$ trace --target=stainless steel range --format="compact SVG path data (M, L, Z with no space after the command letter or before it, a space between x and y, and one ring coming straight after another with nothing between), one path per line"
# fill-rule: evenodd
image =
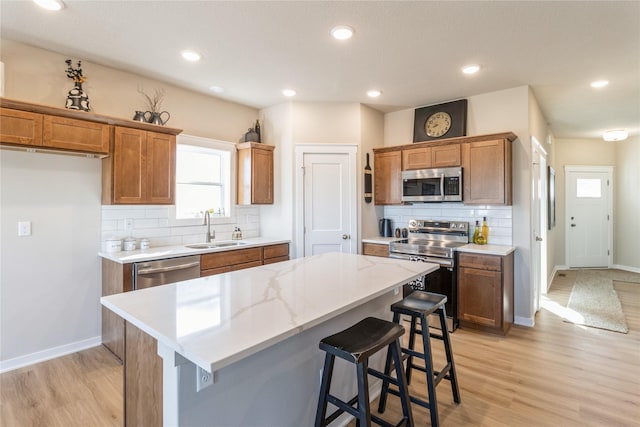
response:
M448 318L449 330L452 331L458 327L457 310L457 279L456 256L455 248L467 244L469 236L469 226L468 222L448 221L424 220L411 219L408 224L409 238L391 242L389 246L390 257L414 261L435 263L440 265L440 269L406 285L403 291L404 297L414 290L424 290L446 295L448 300L445 306Z

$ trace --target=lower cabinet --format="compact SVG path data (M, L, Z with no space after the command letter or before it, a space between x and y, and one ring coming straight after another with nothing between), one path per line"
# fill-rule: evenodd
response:
M265 265L289 260L289 246L288 242L283 244L279 244L267 246L263 247L263 262Z
M385 244L381 244L371 243L364 242L362 251L363 255L368 255L384 257L389 257L389 245Z
M513 290L514 286L513 253L505 256L460 253L458 264L458 314L460 326L483 330L489 332L506 335L513 323L514 314L513 307Z
M211 253L202 255L200 265L201 271L200 276L203 277L228 272L262 265L262 248L251 248L234 250L215 253Z

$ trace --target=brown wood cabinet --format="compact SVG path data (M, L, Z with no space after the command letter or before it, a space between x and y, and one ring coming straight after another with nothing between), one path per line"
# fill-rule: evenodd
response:
M112 156L103 159L102 182L102 204L175 204L175 175L176 141L175 135L161 133L116 126L114 128Z
M109 154L110 130L109 125L87 121L50 115L43 115L43 146L47 147L82 152L104 154Z
M453 144L449 145L443 145L439 146L411 148L402 150L402 170L406 170L432 168L460 166L461 162L460 149L460 144Z
M133 264L122 264L102 258L102 296L106 296L118 293L127 292L133 290L133 274L132 270ZM107 308L102 307L102 344L121 360L124 360L124 320Z
M511 142L506 139L496 139L494 140L471 142L462 144L463 192L463 199L465 204L488 204L511 205L511 171L512 167L511 152Z
M11 109L3 108L0 111L0 141L3 143L30 146L42 146L43 115L41 114Z
M389 257L389 244L380 244L364 242L363 245L363 252L362 250L363 255L368 255L384 257Z
M259 204L273 204L274 200L274 146L258 143L248 142L237 145L238 157L237 180L237 203L242 205Z
M402 180L401 178L402 164L401 150L383 152L377 152L374 149L374 203L377 205L393 205L402 203Z
M513 265L513 253L506 256L460 253L458 265L458 315L461 327L467 327L505 335L513 323L514 316L513 303L514 274Z
M289 260L289 243L282 243L284 244L279 244L267 246L263 247L263 262L265 265Z
M163 362L157 351L157 340L152 337L131 323L126 321L126 337L125 341L126 349L126 359L124 363L124 426L163 426Z

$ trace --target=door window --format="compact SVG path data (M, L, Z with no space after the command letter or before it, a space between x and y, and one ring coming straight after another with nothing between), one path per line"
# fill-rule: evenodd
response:
M576 181L576 198L601 198L602 196L601 190L602 190L601 179L590 179L578 178Z

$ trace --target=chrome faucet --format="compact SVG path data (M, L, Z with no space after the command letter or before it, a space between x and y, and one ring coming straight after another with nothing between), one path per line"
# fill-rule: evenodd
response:
M204 225L206 225L206 234L205 239L207 243L211 242L212 239L215 239L215 230L213 230L213 233L211 232L210 215L209 211L207 209L204 214Z

